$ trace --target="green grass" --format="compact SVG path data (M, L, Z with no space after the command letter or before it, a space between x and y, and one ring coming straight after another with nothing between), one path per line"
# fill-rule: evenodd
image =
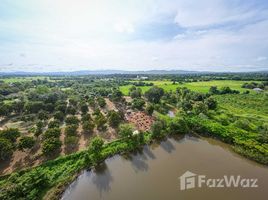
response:
M35 80L39 80L37 79L44 80L46 77L49 81L50 80L49 77L41 76L35 76L31 77L14 77L4 78L0 78L0 80L5 82L6 83L22 82L25 82Z
M243 81L225 80L216 80L212 81L194 82L179 84L177 84L173 85L171 81L147 81L153 84L162 88L166 91L170 91L170 90L174 91L179 87L186 87L193 91L205 93L208 92L210 87L212 86L216 86L219 88L226 86L228 86L232 89L238 90L241 92L245 91L248 89L241 88L242 84L247 82L249 81ZM120 88L121 92L125 95L128 95L129 88L133 85L127 85L125 86L121 86ZM151 86L141 86L142 92L144 92L148 90Z
M266 122L268 122L268 99L266 95L264 94L238 94L240 95L234 94L229 94L227 95L216 95L214 96L218 103L219 107L228 112L241 117L245 117L254 120L254 119L259 120Z

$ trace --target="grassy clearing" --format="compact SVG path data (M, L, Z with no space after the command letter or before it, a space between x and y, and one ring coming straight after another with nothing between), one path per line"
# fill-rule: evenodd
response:
M14 77L4 78L0 78L0 81L4 81L6 83L22 82L25 82L35 80L39 80L37 79L42 80L46 79L50 80L50 78L45 76L34 76L32 77Z
M194 82L179 84L172 84L172 82L170 81L147 81L153 84L162 88L166 91L170 91L170 90L174 91L179 87L186 87L190 89L191 90L204 93L208 92L210 87L212 86L216 86L219 88L226 86L228 86L232 89L238 90L241 92L248 90L240 87L245 83L249 81L244 81L224 80L215 80L213 81ZM128 95L129 88L133 85L127 85L125 86L121 86L120 88L121 92L125 95ZM149 90L150 86L141 86L142 92Z

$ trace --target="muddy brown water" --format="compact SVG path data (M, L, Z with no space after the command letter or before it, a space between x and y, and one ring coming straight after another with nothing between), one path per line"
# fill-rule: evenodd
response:
M85 171L67 188L62 197L63 200L96 200L100 199L115 200L181 200L189 199L224 200L228 199L245 200L249 199L260 200L268 198L268 167L264 166L240 156L232 151L228 145L216 140L186 135L182 138L170 138L158 144L153 144L149 146L145 146L141 152L131 154L127 156L115 156L106 160L96 171ZM200 189L199 187L184 190L180 190L180 177L185 171L189 171L198 175L206 175L206 178L221 178L225 175L241 176L243 178L258 179L257 183L258 187L254 188L230 187L232 188L210 188L203 185ZM197 183L197 177L195 176L195 183Z

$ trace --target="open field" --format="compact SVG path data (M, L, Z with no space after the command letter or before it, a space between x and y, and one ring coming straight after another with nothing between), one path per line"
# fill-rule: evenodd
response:
M147 83L152 83L156 86L163 88L166 91L174 91L179 87L186 87L193 91L205 93L208 92L210 87L212 86L216 86L219 88L223 87L228 86L232 89L234 89L242 92L247 90L249 89L241 88L241 87L243 84L251 81L243 81L225 80L213 80L213 81L193 82L188 82L180 84L178 83L174 84L170 81L144 81ZM120 89L123 93L124 95L128 95L128 92L129 88L133 85L127 85L125 86L121 86ZM151 86L140 86L138 87L142 89L142 92L148 91ZM259 81L254 81L257 82Z
M4 81L6 83L22 82L25 82L35 80L43 80L45 79L50 80L50 78L49 77L41 76L31 76L33 77L28 76L26 77L13 77L1 78L0 76L0 81Z

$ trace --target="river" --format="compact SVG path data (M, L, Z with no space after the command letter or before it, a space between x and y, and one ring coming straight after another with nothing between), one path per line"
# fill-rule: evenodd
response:
M125 156L115 156L106 160L97 170L91 171L83 171L81 175L67 188L62 197L63 200L96 200L100 199L113 200L187 200L193 199L220 200L230 199L243 200L252 199L261 200L267 199L268 195L268 167L259 164L242 157L231 150L229 145L213 139L203 138L199 138L195 136L186 135L180 138L170 138L157 144L153 144L149 146L145 146L142 151ZM257 183L258 187L249 188L233 187L210 188L202 183L201 187L197 187L198 183L198 175L205 175L206 179L213 178L221 179L225 174L228 178L230 175L239 176L243 178L257 179ZM188 170L195 174L195 188L182 190L179 177Z

